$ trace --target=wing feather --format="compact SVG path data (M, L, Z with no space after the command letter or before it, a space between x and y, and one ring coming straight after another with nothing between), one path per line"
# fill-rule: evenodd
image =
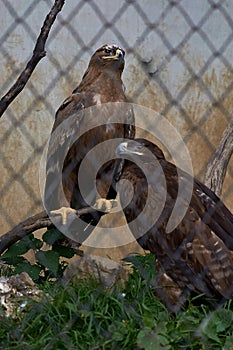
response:
M67 199L61 194L63 193L61 176L63 169L65 157L76 138L75 130L79 128L84 116L84 106L83 99L81 94L73 94L63 102L56 114L51 136L49 142L47 155L46 174L45 197L44 195L45 207L48 209L57 209L62 206L69 206ZM70 192L69 197L71 198L72 188L67 192Z
M143 150L140 154L134 150L133 144L129 142L129 153L131 161L126 161L121 178L126 180L123 186L119 185L120 198L124 202L129 194L129 181L133 187L132 201L124 208L125 216L130 228L141 246L155 254L157 260L158 276L155 282L155 287L163 286L165 290L157 293L170 309L175 309L174 303L179 303L178 308L185 302L188 294L193 293L198 294L202 293L210 297L223 297L229 299L233 298L233 216L220 199L209 189L196 179L179 169L179 179L176 166L164 159L158 158L166 179L166 189L162 183L158 183L157 179L154 175L158 166L154 161L147 164L147 157L143 158ZM162 204L158 194L156 206L164 205L162 213L154 225L142 236L137 236L140 228L140 223L132 224L143 209L150 191L143 171L139 169L134 160L140 162L151 171L151 185L158 191L162 192L167 190L166 201ZM185 215L173 231L168 233L166 227L178 195L179 183L185 184L191 179L194 183L193 191L190 203L183 195L183 203L187 208ZM157 155L157 147L148 141L140 141ZM149 215L153 216L154 212L152 206Z

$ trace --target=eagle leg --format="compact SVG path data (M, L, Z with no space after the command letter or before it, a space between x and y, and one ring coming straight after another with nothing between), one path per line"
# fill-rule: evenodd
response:
M102 211L106 213L109 213L112 209L118 205L118 201L114 199L108 200L104 198L101 198L97 200L94 206L94 208L100 211Z
M69 207L61 207L60 209L54 210L49 213L52 215L61 215L62 219L62 225L65 225L67 223L68 215L72 214L76 214L77 212L78 211L74 209Z

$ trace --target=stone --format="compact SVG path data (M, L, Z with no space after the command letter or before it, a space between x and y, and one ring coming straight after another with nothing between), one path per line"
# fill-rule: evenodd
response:
M87 254L82 257L75 260L69 264L64 273L63 282L66 282L71 280L74 281L84 277L93 277L102 283L104 287L110 288L114 285L117 284L123 287L128 277L128 273L127 269L123 267L122 263L119 263L107 258L89 254Z

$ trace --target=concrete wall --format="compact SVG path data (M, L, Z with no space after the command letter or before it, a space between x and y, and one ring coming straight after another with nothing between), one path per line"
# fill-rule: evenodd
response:
M184 139L192 158L195 173L201 180L205 172L206 163L217 146L233 109L232 86L232 71L233 51L232 38L233 2L229 0L223 2L219 1L219 7L211 7L211 2L206 0L193 1L189 0L168 2L164 0L139 0L132 3L118 0L114 1L101 0L89 2L68 0L58 17L46 44L47 56L40 62L23 92L19 95L1 119L0 135L1 139L0 184L1 191L0 218L2 234L28 216L38 212L42 209L38 177L38 172L42 150L34 151L46 143L53 123L55 111L79 82L87 66L91 54L104 43L116 43L127 49L126 65L123 77L127 95L135 102L151 108L163 114L173 124ZM37 37L45 17L51 6L51 1L2 0L0 15L0 56L1 96L8 90L30 57ZM232 197L232 160L224 186L224 198L229 207L233 210ZM192 80L191 70L202 80ZM177 99L180 105L171 105L171 99ZM108 27L103 19L107 20L113 26ZM213 105L213 101L220 102L220 106Z

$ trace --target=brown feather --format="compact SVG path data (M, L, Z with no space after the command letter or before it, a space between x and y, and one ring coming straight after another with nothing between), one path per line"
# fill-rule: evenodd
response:
M202 293L210 297L221 297L229 299L233 298L233 252L232 248L233 236L233 216L217 196L202 183L179 169L179 175L182 181L193 179L193 190L190 203L185 203L186 199L182 198L188 210L179 224L170 232L166 233L166 227L176 201L178 193L178 174L176 166L166 160L157 146L150 142L142 139L127 142L127 148L118 147L121 156L127 155L131 160L126 160L121 178L130 181L134 188L134 194L130 203L123 209L130 228L140 245L145 249L155 254L157 261L158 276L155 282L155 291L169 308L176 311L182 306L188 295ZM150 187L157 193L159 199L159 192L167 191L163 211L151 228L142 235L138 230L139 223L135 224L133 222L144 208ZM126 201L128 182L120 182L118 188L122 204ZM159 164L162 168L167 188L163 188L155 175ZM146 152L142 151L141 146L151 151L158 158L158 163L147 159ZM133 162L140 160L143 165L141 169ZM149 170L150 175L149 182L144 173L144 170ZM162 201L154 201L154 206L161 207ZM146 216L153 217L155 211L151 210ZM140 145L140 156L138 153L138 149L135 141Z
M47 171L47 175L45 195L45 207L50 211L65 206L71 206L75 210L88 205L81 193L78 181L79 170L83 159L91 149L102 142L116 138L134 138L134 115L131 107L126 103L124 107L120 104L114 104L114 108L108 103L113 102L128 102L124 93L121 77L124 67L124 50L114 46L105 45L97 50L91 58L90 62L81 82L69 97L65 100L58 110L56 114L51 136L48 152ZM104 165L98 173L97 180L97 188L101 197L111 199L117 194L111 190L114 175L119 169L115 165L119 163L114 160ZM97 224L100 218L99 212L95 214L86 215L85 220ZM94 159L89 161L90 165L86 174L87 178L97 166L94 163L99 161ZM61 165L60 156L62 152L67 153L63 163ZM91 196L92 191L95 184L93 182L88 190ZM62 185L58 178L60 173L62 173ZM95 203L96 198L94 196L91 200L91 204ZM61 195L63 190L65 194L65 199ZM111 151L114 159L114 148ZM67 149L67 143L72 144ZM55 208L53 203L57 203ZM88 126L88 131L85 131ZM99 156L101 160L101 154Z

